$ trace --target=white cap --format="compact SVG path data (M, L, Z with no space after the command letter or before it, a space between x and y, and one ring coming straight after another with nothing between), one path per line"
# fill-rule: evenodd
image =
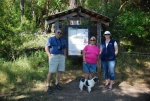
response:
M110 34L110 32L109 31L105 31L104 34Z

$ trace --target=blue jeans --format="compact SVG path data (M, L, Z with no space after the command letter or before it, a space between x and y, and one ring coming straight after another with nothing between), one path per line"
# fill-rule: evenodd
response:
M115 70L116 60L112 60L114 61L101 61L104 73L104 78L106 79L115 80Z

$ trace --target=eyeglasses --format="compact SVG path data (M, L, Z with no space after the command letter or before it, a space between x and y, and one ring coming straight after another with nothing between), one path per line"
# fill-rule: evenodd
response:
M62 32L57 32L58 34L62 34Z
M92 41L97 41L95 40L89 40Z
M107 35L111 35L109 34L104 34Z

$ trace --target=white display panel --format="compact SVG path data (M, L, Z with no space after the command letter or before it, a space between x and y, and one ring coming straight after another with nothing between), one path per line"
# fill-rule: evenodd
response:
M88 28L84 28L80 27L82 28L78 27L80 28L76 27L73 27L69 26L68 29L68 55L73 56L78 56L82 55L81 52L86 45L88 44L88 40L89 30Z

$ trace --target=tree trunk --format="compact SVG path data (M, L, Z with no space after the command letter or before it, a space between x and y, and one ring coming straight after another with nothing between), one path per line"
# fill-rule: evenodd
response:
M103 0L102 2L103 14L107 15L107 4L108 0Z
M76 6L76 0L69 0L69 9L75 8Z
M31 14L33 19L35 16L34 3L36 1L32 0L31 1Z
M24 12L24 0L21 0L20 2L20 6L21 18L21 23L23 23L24 19L23 20Z
M72 9L76 7L76 0L69 0L69 9ZM69 24L72 25L77 25L78 23L78 21L69 20Z

